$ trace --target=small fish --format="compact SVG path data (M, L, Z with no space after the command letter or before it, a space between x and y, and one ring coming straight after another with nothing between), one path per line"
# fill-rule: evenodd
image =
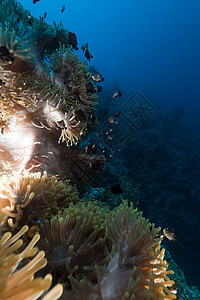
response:
M89 118L91 122L94 122L92 123L96 122L96 116L92 114L91 114Z
M33 26L33 22L34 22L33 18L30 13L29 11L28 18L28 24L32 27Z
M64 84L65 85L69 88L72 89L77 87L75 81L74 80L70 80L66 81L65 79Z
M0 86L2 86L6 84L1 78L0 81Z
M176 239L176 234L174 229L173 228L169 229L170 228L164 228L163 230L163 234L161 234L161 237L171 241L175 241Z
M63 5L61 9L61 13L63 13L65 9L65 5Z
M110 189L111 193L120 195L120 194L124 193L124 191L119 184L116 184L110 187Z
M96 82L103 82L104 80L104 79L100 73L98 72L92 76L92 79Z
M85 152L88 154L92 154L92 146L91 145L87 145L85 149Z
M88 59L90 63L90 59L94 57L93 56L89 51L87 47L85 50L85 56L87 59L87 61Z
M28 234L28 238L33 238L34 234L35 235L38 225L35 225L31 226L31 227L28 231L27 236Z
M115 122L115 118L119 116L120 113L119 112L114 115L109 117L108 118L108 122L111 124Z
M83 122L87 121L87 116L85 114L82 109L78 109L78 110L73 111L73 115L77 121Z
M92 154L96 154L98 149L97 145L95 144L93 144L92 147Z
M102 86L98 86L97 84L96 89L97 87L97 92L102 92L103 89Z
M43 20L47 17L47 13L46 11L42 17L40 15L39 17L42 22L45 21Z
M96 144L92 145L88 144L90 145L86 146L85 152L89 154L90 155L98 153L97 152L97 145Z
M67 36L68 34L68 44L72 46L73 49L78 50L77 43L78 45L77 40L76 34L69 31L68 30Z
M95 89L92 83L90 82L86 83L85 86L88 94L89 93L95 93Z
M89 52L88 47L88 43L87 43L80 48L85 52L85 56L87 59L87 61L88 59L90 63L90 59L93 58L93 55Z
M34 4L40 1L41 0L33 0L33 4Z
M105 115L108 115L108 109L105 109L104 111Z
M110 135L108 135L105 137L109 140L112 140L114 138Z
M106 153L108 149L105 147L102 148L102 153L105 154Z
M113 95L112 99L113 97L113 100L118 97L121 97L122 95L122 93L117 89Z
M84 44L86 45L81 46L81 50L85 51L86 48L88 48L88 43Z
M0 59L1 59L8 62L12 62L16 59L15 58L11 56L9 51L8 50L5 46L0 46Z
M102 183L101 182L97 182L94 187L97 188L102 186Z
M100 170L102 167L101 162L98 160L94 161L89 163L89 167L94 170Z
M65 127L65 125L64 120L59 121L57 123L58 127L62 128L63 130Z
M80 131L80 136L83 136L81 135L86 136L87 132L85 128ZM76 144L75 143L75 145L76 145Z

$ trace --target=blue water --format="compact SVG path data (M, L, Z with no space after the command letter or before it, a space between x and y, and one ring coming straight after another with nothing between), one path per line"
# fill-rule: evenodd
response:
M181 106L184 110L184 121L186 125L198 133L200 126L199 118L200 108L200 0L153 0L149 1L139 0L103 0L99 1L85 0L41 0L34 5L31 0L20 0L21 4L30 11L33 16L37 17L41 16L47 11L47 23L52 24L54 19L58 24L61 20L65 28L77 35L79 49L76 54L85 61L85 57L80 49L82 45L88 42L90 52L94 57L89 64L97 69L104 76L103 88L114 92L116 85L125 96L134 91L138 90L163 113L174 107ZM198 284L198 278L191 277L189 270L184 264L180 267L184 267L190 284ZM193 238L193 247L199 247L199 235L195 246ZM66 8L63 15L60 11L64 4ZM190 228L189 232L195 235L195 228ZM180 224L179 233L184 224ZM190 256L194 252L191 247ZM178 246L170 246L173 253L173 248ZM191 262L195 264L195 259ZM184 238L184 231L182 237Z
M79 49L85 42L89 42L89 48L94 57L91 63L102 73L105 78L104 86L111 87L116 83L124 94L128 94L132 91L139 90L152 102L164 111L179 104L185 109L185 118L188 124L199 129L200 96L200 17L200 2L196 0L189 1L185 0L162 0L147 1L141 0L107 0L95 1L89 0L85 1L79 0L58 0L54 1L42 0L33 5L32 0L20 1L35 17L42 15L47 11L46 21L51 24L54 19L57 23L62 20L64 27L77 34ZM66 8L63 14L59 11L64 4ZM78 50L79 57L83 59L83 54Z

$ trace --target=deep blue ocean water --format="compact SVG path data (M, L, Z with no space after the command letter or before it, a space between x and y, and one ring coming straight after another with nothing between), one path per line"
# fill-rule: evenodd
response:
M46 21L51 24L54 19L57 23L62 21L65 28L77 34L79 49L85 42L89 42L89 48L94 57L91 63L105 76L104 86L111 87L116 82L124 94L139 90L163 111L180 104L185 110L185 117L188 123L199 129L200 95L200 17L200 2L196 0L169 0L154 0L150 1L144 0L103 0L99 1L83 0L41 0L35 4L30 0L18 1L35 16L41 16L47 11ZM60 11L64 4L66 9L62 15ZM79 57L83 58L82 50L78 50Z
M76 54L85 61L83 54L79 48L88 41L90 51L94 57L89 64L97 69L105 79L102 84L103 88L112 92L118 87L124 96L121 101L132 92L139 91L162 112L166 112L177 106L184 108L184 123L197 133L200 129L200 40L200 0L194 0L154 0L150 1L136 0L103 0L99 1L85 0L41 0L34 5L31 0L21 0L20 3L36 17L42 16L47 11L47 23L52 24L54 19L58 24L61 20L65 28L72 32L76 33L79 49ZM191 259L191 266L186 266L182 261L177 261L186 274L189 284L198 285L198 278L192 274L192 265L195 264L196 271L199 267L199 257L197 263L195 259L200 245L199 236L196 236L196 246L193 242L190 253L191 257L195 246L195 255ZM196 229L191 221L190 233L195 235ZM173 249L178 247L178 251L182 251L181 247L171 245L170 249L173 257ZM183 229L182 239L184 239L184 224L180 224L179 232ZM63 14L59 11L65 4L65 10Z

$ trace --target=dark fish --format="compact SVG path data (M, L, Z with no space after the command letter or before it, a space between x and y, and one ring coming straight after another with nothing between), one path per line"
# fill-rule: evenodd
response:
M89 167L94 170L101 170L102 169L102 165L100 161L99 160L95 160L97 161L90 162Z
M29 11L28 18L28 24L32 27L33 26L33 22L34 22L33 18L30 13Z
M104 80L104 79L100 73L98 72L92 76L92 79L96 82L103 82Z
M111 124L115 122L115 118L119 116L120 113L119 112L115 114L116 115L111 116L108 118L108 122Z
M97 153L97 149L98 149L96 144L92 145L88 144L90 145L86 146L85 152L89 154L89 155L96 154Z
M95 144L93 144L92 147L92 154L96 154L98 149L97 145Z
M39 17L42 22L45 21L43 20L47 17L47 13L46 11L42 17L40 15Z
M114 194L118 194L119 195L123 193L124 191L119 184L116 184L110 187L110 191Z
M113 95L113 100L117 97L121 97L122 93L117 89L115 93Z
M65 9L65 5L63 5L61 9L62 14L63 13Z
M85 53L85 57L90 61L91 58L93 58L93 54L92 56L88 49L88 43L86 43L86 44L81 47L81 48Z
M102 183L101 182L97 182L94 187L95 188L101 187L102 185Z
M1 59L8 62L12 62L16 59L15 58L11 56L9 51L8 50L5 46L0 46L0 59Z
M87 121L87 117L84 113L82 109L78 109L78 110L73 111L73 115L77 121L83 122Z
M105 109L104 111L105 115L108 115L108 109Z
M88 43L84 44L86 45L81 46L81 50L85 51L86 48L88 48Z
M78 50L77 43L78 45L77 40L76 34L69 31L68 32L68 44L72 46L73 49Z
M176 234L174 229L173 228L169 229L170 228L167 228L163 229L163 235L160 236L163 237L171 241L175 241L176 239Z
M95 93L95 89L92 83L90 82L89 82L85 84L87 92L88 93Z
M85 149L85 152L89 154L90 156L92 153L92 146L91 145L87 145Z
M36 4L34 3L41 1L39 0L33 0L33 4Z
M104 155L107 151L107 148L105 147L102 148L102 152Z
M89 51L87 47L85 50L85 56L87 59L87 61L88 59L90 63L90 59L94 57L93 56Z
M65 125L64 120L60 120L62 121L58 121L57 124L60 128L64 129L65 127Z
M74 80L70 80L66 81L65 79L64 84L65 85L70 88L70 90L76 87L76 84Z
M1 78L0 81L0 86L2 86L6 84Z
M96 116L92 114L90 116L90 121L92 122L96 122Z
M105 137L109 140L112 140L114 138L110 135L108 135Z
M96 86L97 90L97 92L102 92L103 89L102 86Z
M80 132L81 137L82 135L85 136L86 136L87 132L86 129L82 129Z

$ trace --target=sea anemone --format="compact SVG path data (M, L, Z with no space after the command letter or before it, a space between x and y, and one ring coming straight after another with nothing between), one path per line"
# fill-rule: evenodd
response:
M8 223L11 229L20 229L24 224L31 226L43 220L46 214L50 215L64 207L68 207L70 202L75 203L80 201L76 188L71 186L68 181L61 182L56 176L48 177L46 171L42 176L40 172L34 173L24 172L22 176L18 173L14 172L11 176L2 176L0 183L0 205L1 213L6 213L8 219Z
M41 237L40 243L38 245L40 249L45 251L48 262L47 267L48 272L52 273L55 279L60 280L65 284L67 290L71 290L71 282L73 282L73 277L80 281L85 277L92 283L97 283L97 273L95 267L96 263L100 267L104 265L108 260L109 254L106 247L107 233L107 229L104 223L105 221L105 209L99 207L96 203L88 202L86 203L79 203L75 205L70 203L69 207L64 210L63 214L57 216L50 220L45 220L44 224L39 226L39 233Z
M108 237L115 249L114 255L109 263L107 268L109 272L99 283L102 299L171 299L176 299L176 296L172 293L168 287L170 287L175 283L167 277L168 274L173 274L173 271L167 270L168 264L164 259L164 251L166 250L160 248L161 238L157 236L161 228L155 228L153 224L149 223L148 219L142 218L142 213L133 208L133 204L128 208L128 202L124 202L117 208L110 213L110 223L108 231Z
M122 205L117 208L113 211L107 211L94 203L70 205L62 215L55 217L50 221L45 221L39 230L42 238L39 244L39 249L45 251L48 259L47 270L53 273L57 279L60 278L65 286L63 299L83 299L102 299L106 300L117 299L136 299L140 300L147 299L176 299L176 296L172 293L170 289L174 282L168 278L168 274L173 274L173 271L167 270L168 264L164 259L164 251L160 246L161 240L158 236L159 228L155 229L154 224L150 224L146 219L142 217L142 213L128 206L128 202L124 201Z
M48 57L48 64L55 77L57 82L61 85L64 85L71 97L75 99L79 103L80 103L82 108L85 108L89 106L93 106L96 95L91 93L87 93L87 89L86 86L88 82L90 82L91 77L87 70L85 63L80 61L76 53L73 52L71 48L67 48L63 45L62 47L61 44L58 50Z
M34 278L34 274L39 270L45 266L47 262L44 256L44 251L37 252L35 245L39 239L39 235L35 235L31 242L29 244L23 251L19 252L19 248L21 247L23 242L20 238L28 229L28 226L24 226L18 233L13 236L10 232L5 233L0 240L0 298L9 300L20 299L26 300L31 299L38 299L43 293L49 289L51 284L52 278L51 274L47 274L44 278ZM43 299L58 299L62 293L62 286L63 285L59 284L53 288ZM30 262L19 268L23 259L36 255ZM18 250L18 254L13 253Z

